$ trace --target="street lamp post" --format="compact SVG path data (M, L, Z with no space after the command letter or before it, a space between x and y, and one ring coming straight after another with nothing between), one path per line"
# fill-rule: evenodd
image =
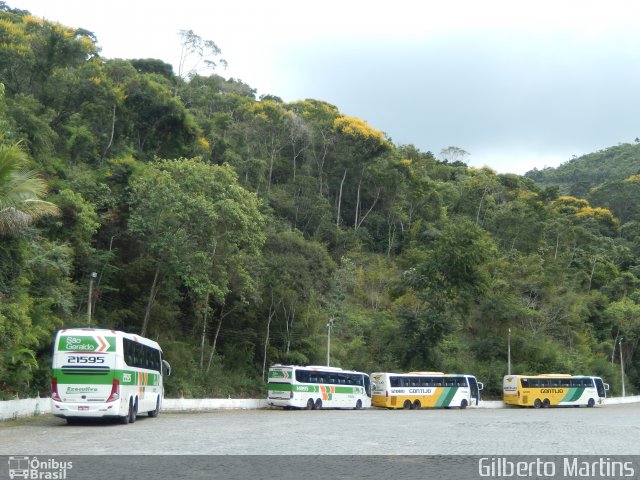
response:
M88 326L91 326L92 306L92 296L93 282L96 277L97 277L97 273L93 271L90 275L89 289L88 294L87 316L88 318Z
M334 321L333 317L328 320L327 326L326 324L328 330L327 335L327 366L330 366L330 347L331 329Z
M511 344L510 346L511 340L511 328L509 328L508 331L508 375L512 374L511 373Z
M625 387L624 370L623 360L622 349L622 342L623 338L621 337L619 342L620 352L620 360L621 370L622 390L622 396L625 397L626 395Z

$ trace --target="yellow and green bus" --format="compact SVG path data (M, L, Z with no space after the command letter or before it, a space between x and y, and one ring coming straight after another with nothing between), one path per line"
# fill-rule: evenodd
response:
M537 408L555 406L584 406L591 407L604 404L609 385L603 382L601 377L564 374L541 374L539 375L505 375L503 382L503 400L506 405L512 405Z
M411 372L403 374L383 372L377 372L371 374L372 394L372 405L376 407L396 409L443 408L458 407L463 409L469 406L477 406L480 401L480 392L483 388L483 384L477 381L475 376L464 374L446 374L442 372Z
M72 422L79 418L112 417L125 424L135 421L138 414L145 412L151 417L157 416L161 408L164 393L163 375L170 375L170 366L162 357L162 350L155 341L133 334L107 329L77 328L58 330L53 348L51 394L52 400L52 414Z

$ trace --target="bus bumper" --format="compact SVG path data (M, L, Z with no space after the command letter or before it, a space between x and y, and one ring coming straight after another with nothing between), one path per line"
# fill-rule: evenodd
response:
M51 411L54 416L62 418L72 417L91 418L111 416L116 417L126 415L127 411L127 404L123 409L121 401L93 403L81 403L59 402L52 399L52 404Z

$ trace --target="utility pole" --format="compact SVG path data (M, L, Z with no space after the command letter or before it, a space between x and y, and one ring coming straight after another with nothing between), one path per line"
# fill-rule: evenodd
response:
M621 337L619 342L620 350L620 360L621 370L622 390L622 396L625 397L626 395L625 387L624 368L623 361L622 346L622 342L623 338Z
M330 366L330 347L331 329L334 321L333 317L328 320L327 326L326 324L328 330L327 337L327 366Z
M97 277L97 273L93 271L90 275L89 289L88 294L87 316L88 320L88 324L89 328L91 326L92 306L92 296L93 282L96 277Z

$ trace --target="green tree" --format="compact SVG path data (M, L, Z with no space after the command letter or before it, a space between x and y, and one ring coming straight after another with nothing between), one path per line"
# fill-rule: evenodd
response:
M133 203L129 226L130 233L138 239L143 249L153 258L155 271L141 331L146 334L154 301L164 275L178 276L186 288L198 298L210 298L216 305L224 305L227 297L233 288L239 296L248 294L255 286L252 269L264 239L262 217L258 210L258 199L238 185L235 173L228 166L210 166L197 159L154 162L133 183Z

